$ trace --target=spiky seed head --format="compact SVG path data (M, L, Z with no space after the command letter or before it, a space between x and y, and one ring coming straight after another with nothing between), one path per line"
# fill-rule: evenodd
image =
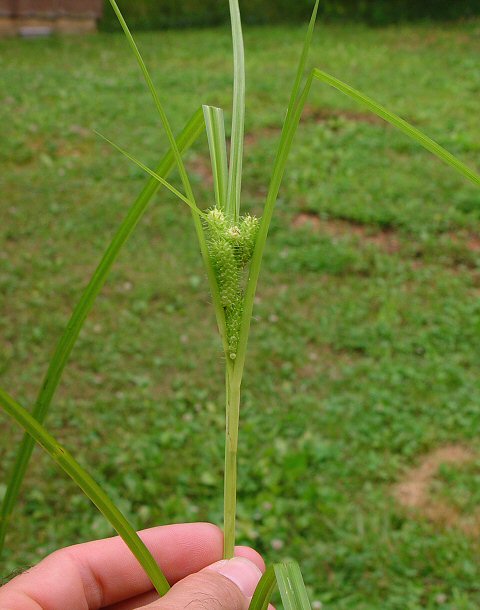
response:
M212 238L217 237L224 235L228 227L227 221L223 212L223 211L217 208L211 208L207 213L206 220L207 226Z
M233 241L236 242L241 239L241 232L239 227L234 225L229 228L228 227L227 234L228 238Z
M241 286L242 271L252 256L258 231L259 221L256 217L248 215L240 219L239 225L232 225L219 208L213 208L207 212L206 220L207 242L208 252L217 281L219 289L221 303L224 308L228 347L228 356L232 361L236 358L240 333L243 308L243 292Z
M208 247L211 260L217 279L222 305L226 307L233 305L236 299L239 288L239 273L232 244L225 239L212 239L208 244Z
M243 310L243 294L239 292L234 303L225 310L226 325L229 353L229 355L232 360L236 358L236 354L239 340Z
M255 216L247 215L241 219L240 228L240 233L239 246L236 254L239 262L243 267L249 262L253 254L259 226L259 220Z

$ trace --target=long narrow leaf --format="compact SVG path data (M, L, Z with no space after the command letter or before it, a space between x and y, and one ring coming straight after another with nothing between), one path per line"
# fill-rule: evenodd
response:
M127 214L112 240L74 310L52 357L35 404L33 415L39 422L43 422L47 414L65 366L85 320L93 306L96 298L105 282L111 268L123 246L135 228L160 185L156 179L150 178ZM13 510L35 444L29 435L25 435L19 447L0 512L0 554L3 546L10 516ZM203 113L200 108L191 118L178 138L178 150L183 151L189 148L204 129ZM165 177L169 174L175 163L173 152L169 151L160 162L156 173Z
M285 610L311 610L311 606L309 601L308 596L299 566L295 561L281 564L275 564L274 569L283 605Z
M245 303L243 312L239 342L235 364L235 374L241 378L245 361L247 345L254 299L266 241L274 208L285 169L286 163L299 122L312 82L312 74L308 78L302 90L301 85L313 34L320 0L316 0L312 13L297 69L277 150L271 179L254 252L250 266L245 296Z
M181 193L172 185L167 181L162 178L159 174L149 168L136 158L99 132L96 131L97 134L117 150L134 163L144 171L157 180L160 184L164 186L189 206L193 211L201 216L205 216L205 214L198 208L194 202L190 200Z
M455 169L475 184L480 186L480 175L475 172L436 142L400 117L387 109L371 98L336 78L318 69L313 69L313 77L335 88L350 98L358 102L383 119L413 139L426 149Z
M312 83L312 76L310 76L297 100L293 111L284 125L277 151L263 215L260 224L253 256L251 261L245 293L244 308L242 316L241 328L235 363L235 374L237 378L241 378L245 361L247 344L256 288L258 281L265 245L272 216L291 147Z
M115 0L109 0L112 7L119 21L134 55L143 74L146 83L149 89L168 138L170 146L173 152L183 185L187 196L191 201L195 201L188 176L179 150L176 144L174 135L169 122L167 116L144 61L125 20Z
M258 583L250 603L248 610L267 610L275 587L277 583L274 566L270 565L266 570Z
M288 104L286 121L287 123L294 109L300 90L302 81L304 74L315 26L319 4L319 0L316 0L310 20L302 51L298 65L295 79Z
M98 484L82 467L64 447L58 443L52 435L23 407L4 391L0 387L0 405L9 416L17 422L55 461L74 482L83 490L86 495L96 506L122 538L145 570L159 595L164 595L170 588L168 582L151 554L128 521Z
M228 170L224 118L222 109L210 106L204 105L203 109L210 153L212 170L214 181L214 187L216 206L226 212L226 205L228 181Z
M243 39L240 14L238 0L229 0L233 42L234 66L234 80L232 125L227 204L226 212L234 221L238 220L240 209L241 188L243 155L245 103L245 69Z

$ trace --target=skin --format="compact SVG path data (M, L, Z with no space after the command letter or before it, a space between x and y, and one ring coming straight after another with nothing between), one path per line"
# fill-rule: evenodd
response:
M15 578L0 588L0 610L121 610L133 610L158 599L146 574L120 538L116 537L72 546L57 551L48 556L33 568ZM193 523L155 527L138 533L150 550L162 569L171 585L221 559L223 550L223 534L216 526L206 523ZM257 552L247 547L236 547L235 555L247 558L264 571L265 567L263 560Z

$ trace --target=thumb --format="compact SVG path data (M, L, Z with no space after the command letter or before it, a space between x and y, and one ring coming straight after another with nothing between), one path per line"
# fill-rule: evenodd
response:
M243 557L236 557L232 559L219 561L194 574L188 576L174 585L165 596L151 604L142 608L145 610L192 610L247 610L251 598L262 574L259 568L251 561Z

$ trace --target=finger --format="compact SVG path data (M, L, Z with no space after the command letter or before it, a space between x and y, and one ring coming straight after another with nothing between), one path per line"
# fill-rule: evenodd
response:
M244 557L236 557L232 559L219 561L195 574L191 574L178 583L164 596L148 606L144 606L144 610L183 610L187 608L191 610L205 610L205 608L227 608L231 610L247 610L251 598L262 573L258 566Z
M136 610L145 606L159 599L158 593L154 590L149 591L149 592L136 596L124 601L103 608L102 610Z
M38 610L43 607L52 610L71 610L98 609L147 592L152 589L151 582L126 545L119 537L72 546L53 553L29 571L17 577L0 589L0 608L7 607L11 610ZM194 523L157 527L138 533L161 567L170 583L174 583L188 575L197 571L221 558L223 539L222 533L216 526L206 523Z
M159 598L155 591L152 590L147 593L136 596L128 600L110 606L103 610L133 610L159 599ZM245 557L254 563L261 571L263 573L265 569L265 564L259 553L249 547L241 546L235 546L235 556Z
M244 557L248 559L254 563L260 569L262 573L265 571L265 563L261 555L256 551L250 547L242 546L235 546L235 556Z

